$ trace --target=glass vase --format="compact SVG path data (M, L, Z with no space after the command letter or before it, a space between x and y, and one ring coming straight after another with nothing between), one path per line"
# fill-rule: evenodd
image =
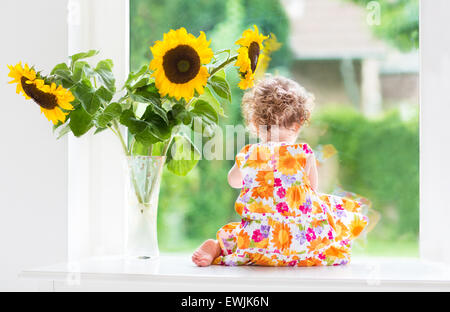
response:
M127 196L126 219L126 240L125 253L127 257L143 259L155 258L159 256L159 252L157 234L157 213L160 184L165 158L164 156L127 156Z

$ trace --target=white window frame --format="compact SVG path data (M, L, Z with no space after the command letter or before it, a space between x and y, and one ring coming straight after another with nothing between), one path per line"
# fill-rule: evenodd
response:
M450 244L447 235L449 226L448 222L450 215L450 205L447 197L450 192L450 185L449 181L450 173L450 131L447 127L449 123L450 109L450 103L448 94L450 87L450 40L441 33L449 28L450 2L445 0L426 1L421 0L420 23L420 58L421 62L420 79L420 230L419 234L420 240L420 257L429 260L450 263ZM400 177L406 179L409 177Z
M124 161L123 152L115 137L108 130L99 135L88 134L81 138L69 137L69 169L68 182L69 186L68 205L68 257L69 261L95 256L109 255L122 253L124 242L124 218L125 192ZM129 70L129 0L68 0L68 7L69 55L92 49L100 50L100 54L91 61L97 61L101 59L112 59L114 63L113 69L116 79L116 86L121 86L127 77Z
M446 236L446 231L450 217L450 208L446 196L450 191L449 179L450 173L450 131L445 127L450 117L450 104L448 98L448 90L450 86L450 42L442 33L449 25L450 0L421 1L420 26L420 56L421 60L420 83L420 253L421 259L450 263L450 244ZM88 136L81 139L69 138L69 260L99 255L120 254L122 250L124 237L123 216L125 197L124 177L122 168L123 157L115 138L107 133L100 136ZM119 84L126 78L129 67L129 0L69 0L69 54L94 48L102 50L98 58L112 58L115 64L114 70ZM402 180L409 177L397 177Z

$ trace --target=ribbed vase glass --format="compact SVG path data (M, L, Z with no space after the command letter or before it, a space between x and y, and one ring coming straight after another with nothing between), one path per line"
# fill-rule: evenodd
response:
M157 234L157 213L160 184L165 158L164 156L127 156L127 177L128 181L127 186L126 227L126 256L135 258L144 259L155 258L159 256L159 252Z

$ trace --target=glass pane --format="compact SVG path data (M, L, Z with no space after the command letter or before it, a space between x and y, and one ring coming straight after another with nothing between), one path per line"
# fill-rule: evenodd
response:
M299 140L309 143L319 157L319 187L321 192L342 194L350 191L370 203L369 217L377 225L355 245L354 253L361 255L400 256L418 256L419 206L419 160L418 83L419 71L418 36L418 0L379 1L359 0L205 0L193 1L131 0L131 69L135 70L152 59L149 47L167 31L181 27L196 35L201 31L205 32L214 50L232 47L244 30L256 24L263 33L276 35L276 39L267 44L273 50L267 72L291 77L316 95L316 105L310 125L302 131ZM239 220L233 208L238 191L228 186L226 176L233 162L229 160L213 161L202 160L188 176L180 178L165 170L159 204L158 230L161 251L190 252L205 239L214 238L217 230L226 223ZM232 67L227 73L234 81L232 88L233 99L232 104L224 107L227 118L221 119L221 126L242 124L240 105L243 92L236 86L240 78Z

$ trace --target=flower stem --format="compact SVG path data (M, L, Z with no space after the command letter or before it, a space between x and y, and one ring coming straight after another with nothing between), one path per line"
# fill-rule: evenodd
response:
M149 190L147 191L146 189L147 194L145 197L145 201L148 202L152 196L155 190L154 190L156 185L155 184L160 178L165 163L165 159L164 159L162 160L161 160L157 167L155 176L153 177L151 185ZM173 137L172 135L169 140L166 143L164 147L162 152L161 157L165 157L167 153L169 147L172 141Z
M115 133L119 139L121 143L123 150L126 156L130 156L131 154L128 150L128 148L122 135L118 124L116 120L113 120L112 123L114 130L115 128Z
M212 70L210 74L210 76L212 76L219 71L225 67L232 62L237 60L238 55L232 56L234 57L229 58L217 67Z

